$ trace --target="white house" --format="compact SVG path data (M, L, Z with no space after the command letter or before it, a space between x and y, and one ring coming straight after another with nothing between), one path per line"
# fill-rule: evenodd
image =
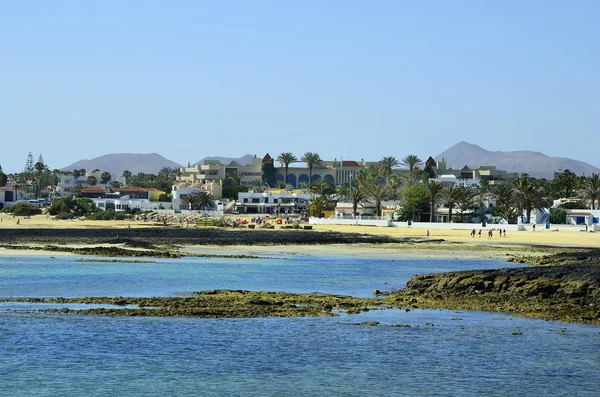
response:
M281 191L269 191L261 193L247 192L242 192L238 193L238 199L236 203L236 210L240 213L282 214L280 215L297 213L303 211L308 207L310 200L314 195L309 193L300 193Z

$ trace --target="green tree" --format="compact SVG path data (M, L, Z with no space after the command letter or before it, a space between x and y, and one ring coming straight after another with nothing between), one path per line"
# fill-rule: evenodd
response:
M405 187L401 198L402 204L397 207L397 213L400 221L405 221L409 220L416 221L420 219L422 213L426 212L428 210L429 202L428 195L424 185L422 184L413 184Z
M381 184L374 183L376 184L371 184L367 186L365 190L366 190L368 197L375 201L376 211L376 216L380 217L382 213L381 208L381 202L387 198L389 193L388 186Z
M464 193L464 189L460 187L457 187L453 185L453 186L443 189L441 193L441 199L444 204L448 207L448 220L450 224L452 221L452 216L454 207L459 203Z
M298 162L298 160L295 155L294 155L290 152L283 152L278 156L277 161L278 161L284 166L285 172L285 184L288 184L288 172L289 164L296 162Z
M577 188L578 179L576 174L567 169L561 172L555 173L553 181L550 184L550 195L553 199L568 198L573 197Z
M315 183L317 186L317 193L321 195L326 197L328 201L330 196L336 193L336 189L332 182L328 179L326 178L321 178Z
M121 187L121 185L119 181L113 181L112 180L111 185L113 188L117 188L117 189Z
M403 183L403 181L402 177L398 174L392 174L388 179L388 185L391 190L393 200L397 200L398 198L398 190L402 187Z
M238 171L232 171L228 173L226 177L230 180L232 181L234 186L237 186L241 184L241 177Z
M0 169L0 187L5 187L7 183L8 179L7 175L3 172Z
M591 175L583 178L581 184L580 193L583 198L591 201L591 208L595 210L595 204L598 200L600 196L600 175L596 173L592 173Z
M50 182L50 172L47 166L44 164L42 156L40 155L38 162L35 163L34 168L34 172L32 180L34 190L35 198L39 198L41 189L48 186Z
M251 186L253 187L253 191L259 193L264 192L264 190L265 190L263 181L260 179L255 179L251 181Z
M261 169L262 173L262 177L263 183L270 187L275 187L277 183L276 178L276 172L273 161L272 160L266 162L262 164Z
M496 200L497 207L498 206L502 205L507 206L512 204L514 200L514 189L511 185L507 184L500 184L496 185L492 185L490 188L490 193Z
M31 181L33 178L35 171L35 165L33 157L31 152L29 152L27 157L26 164L23 171L23 178L27 181Z
M427 179L424 183L429 200L430 208L430 222L434 222L434 216L435 206L438 202L440 198L443 188L443 184L430 179Z
M97 183L97 178L95 176L91 175L89 177L88 175L86 182L88 186L95 186Z
M479 206L480 221L484 223L486 218L485 215L484 206L485 202L489 199L491 192L491 186L488 180L481 180L479 188L477 193L476 200Z
M367 195L364 190L360 185L352 190L351 191L349 197L353 207L353 214L355 218L357 214L358 205L368 202Z
M132 174L129 170L124 170L122 174L122 175L125 179L125 184L128 185L129 185L129 178L131 178Z
M387 156L385 157L384 157L379 161L380 169L381 176L385 178L386 184L390 183L389 182L389 178L392 173L392 169L400 164L399 163L399 162L395 157L391 156Z
M111 179L112 178L110 173L108 172L103 172L101 175L101 183L106 185Z
M300 161L305 162L307 165L309 169L309 183L313 182L312 181L312 175L313 167L316 166L320 166L322 163L322 159L321 159L319 154L314 152L307 152L301 157Z
M492 212L494 216L497 216L506 220L509 224L513 224L517 223L517 220L519 216L519 211L516 207L509 205L499 205L494 208Z
M408 167L409 171L412 175L416 175L419 171L419 167L422 163L422 161L418 156L413 154L414 155L408 155L403 158L401 162L401 164L407 167Z
M479 207L476 198L478 194L476 190L471 187L462 188L462 193L458 202L458 207L461 212L461 218L464 223L465 220L465 216L471 215L472 216Z
M562 208L558 207L556 208L552 208L550 211L550 215L549 219L550 223L555 224L565 224L566 222L567 211Z
M210 193L201 191L202 192L195 193L191 195L192 197L191 205L193 210L212 210L216 208L216 205Z
M351 191L352 187L350 182L348 181L347 181L337 187L336 192L337 195L339 200L347 200Z
M310 199L309 207L311 215L311 216L315 216L320 217L320 216L326 208L328 203L328 199L324 196L316 195L316 196Z
M513 181L515 191L514 196L515 207L518 209L520 214L526 211L526 217L527 223L530 223L531 212L536 209L542 209L548 207L548 202L543 196L541 189L533 184L532 183L530 178L525 174Z

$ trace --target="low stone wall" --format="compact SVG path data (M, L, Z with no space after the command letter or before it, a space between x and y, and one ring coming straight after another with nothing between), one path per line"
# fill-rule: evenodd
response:
M309 224L320 225L353 225L368 226L389 227L391 221L387 220L359 219L360 218L352 219L326 218L321 218L311 217L309 220Z

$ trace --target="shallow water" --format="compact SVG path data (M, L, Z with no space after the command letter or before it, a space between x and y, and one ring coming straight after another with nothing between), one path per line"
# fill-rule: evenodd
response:
M45 396L116 395L178 396L183 395L254 395L258 396L353 395L596 395L600 385L600 327L517 318L499 313L411 310L372 311L358 315L323 318L204 319L185 318L122 318L30 313L6 311L8 303L0 309L0 384L3 395ZM219 288L337 293L369 297L374 289L400 289L412 274L506 266L504 262L493 260L378 260L338 257L275 258L266 260L230 259L206 259L160 260L155 263L80 263L71 258L14 257L0 259L0 296L64 296L119 295L136 296L167 295L196 290ZM379 326L354 325L363 321L380 321ZM406 324L412 327L392 327L396 324Z

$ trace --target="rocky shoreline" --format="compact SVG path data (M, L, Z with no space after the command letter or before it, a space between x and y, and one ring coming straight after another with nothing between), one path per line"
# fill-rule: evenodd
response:
M392 305L416 308L461 309L506 312L525 317L532 317L569 322L586 322L600 324L600 250L593 249L571 251L535 258L520 258L536 266L524 268L453 272L413 276L408 282L405 289L391 293L388 297Z

